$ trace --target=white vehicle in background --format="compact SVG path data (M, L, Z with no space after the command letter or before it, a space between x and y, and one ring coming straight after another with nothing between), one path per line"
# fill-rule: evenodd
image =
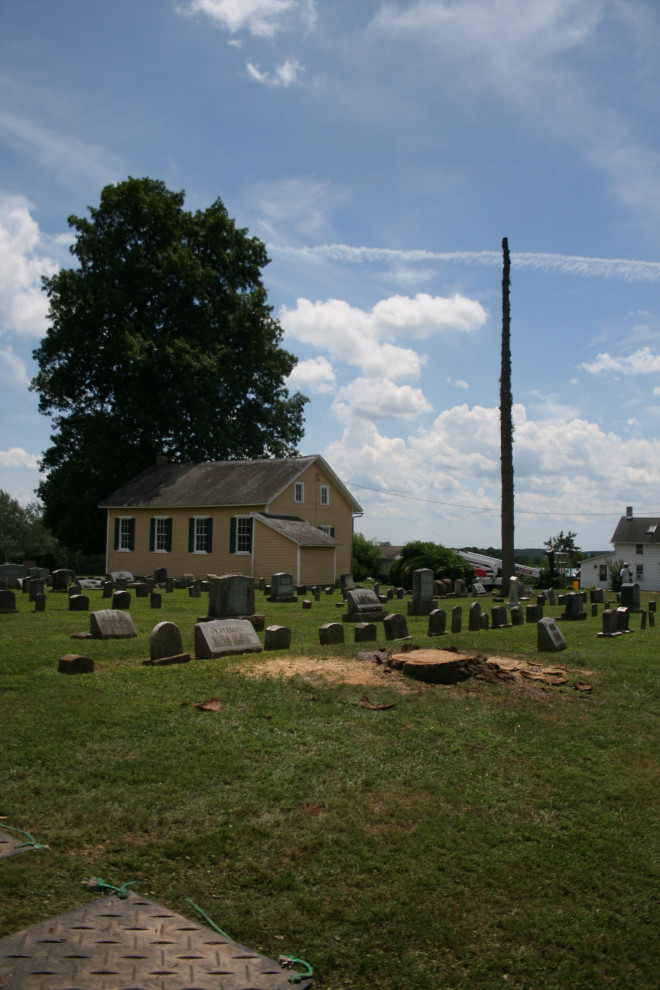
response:
M481 583L487 591L501 586L502 581L501 576L502 560L469 551L454 550L456 553L472 566L475 571L477 581ZM539 578L541 573L541 569L515 563L515 573L522 577Z

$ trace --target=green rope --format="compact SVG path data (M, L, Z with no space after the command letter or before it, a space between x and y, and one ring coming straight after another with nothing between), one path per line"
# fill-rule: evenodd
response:
M10 831L19 833L27 837L28 841L21 843L17 848L21 849L29 847L38 850L51 848L47 845L37 843L33 836L28 832L18 828L0 823L0 828Z
M300 965L306 968L306 972L292 974L287 981L292 984L300 984L304 979L313 978L313 969L309 963L294 957L280 956L278 962L284 968L291 968L295 965ZM219 934L227 938L231 941L231 936L216 925L203 909L198 906L191 898L187 897L185 899L204 919L211 928Z
M82 880L82 885L88 889L94 891L104 891L102 892L113 891L121 899L126 899L128 895L127 888L135 884L144 882L139 880L127 882L120 887L115 886L106 882L100 878L92 878Z
M231 941L231 936L216 925L208 915L190 898L186 897L185 899L204 919L211 928L219 934L227 938Z
M292 957L280 956L278 962L284 968L289 968L295 965L300 965L306 968L306 972L293 974L289 977L288 982L294 984L300 984L303 980L313 978L314 974L312 966L303 960Z

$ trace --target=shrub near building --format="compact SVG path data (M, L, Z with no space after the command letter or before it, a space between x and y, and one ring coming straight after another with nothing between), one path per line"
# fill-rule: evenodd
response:
M399 559L395 560L390 570L390 583L409 589L412 587L412 574L414 570L421 568L429 568L433 570L435 579L441 578L462 579L469 585L475 580L475 573L472 567L452 550L438 544L430 542L415 541L405 545L401 550Z

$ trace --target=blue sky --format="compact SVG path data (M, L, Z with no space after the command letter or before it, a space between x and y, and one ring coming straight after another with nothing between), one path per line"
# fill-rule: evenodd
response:
M285 330L285 345L300 358L290 384L310 396L301 453L321 452L365 508L357 530L393 544L421 537L451 545L499 545L499 399L502 237L508 237L512 258L512 338L515 421L516 546L537 546L558 530L574 529L583 549L606 549L618 518L630 504L637 515L660 515L660 11L654 0L333 0L58 0L4 4L0 16L2 97L0 101L0 487L24 502L34 498L40 453L48 446L50 428L27 385L35 370L30 354L48 326L39 277L71 264L67 218L97 204L102 186L144 174L186 191L186 208L204 208L220 196L237 223L267 243L271 262L263 274L270 301Z

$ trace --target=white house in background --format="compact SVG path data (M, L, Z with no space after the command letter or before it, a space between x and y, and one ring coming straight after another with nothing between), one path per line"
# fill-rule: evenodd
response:
M641 591L660 591L660 517L634 517L632 507L627 507L625 516L621 516L611 540L615 547L611 553L583 561L581 565L581 586L586 588L593 587L609 588L609 577L608 564L614 560L626 562L632 571L634 582L639 584Z

